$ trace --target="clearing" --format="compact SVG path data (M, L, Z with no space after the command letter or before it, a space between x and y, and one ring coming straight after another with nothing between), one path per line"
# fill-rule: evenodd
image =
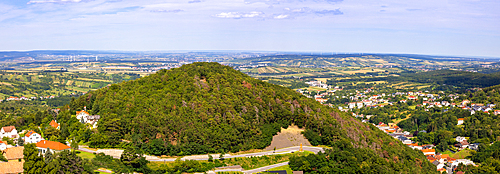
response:
M294 125L292 125L285 129L281 128L281 130L277 135L273 136L273 139L270 146L267 147L263 150L273 150L274 148L278 149L287 147L300 146L301 144L304 146L309 146L311 145L309 141L303 136L301 132L305 129L301 129Z

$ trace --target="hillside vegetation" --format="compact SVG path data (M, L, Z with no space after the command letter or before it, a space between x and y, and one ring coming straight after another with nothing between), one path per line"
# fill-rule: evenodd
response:
M428 162L423 154L404 145L382 132L372 125L364 124L346 114L325 106L290 89L267 83L253 78L226 66L215 63L194 63L170 70L163 70L146 77L113 85L89 93L71 102L71 111L81 110L85 105L91 114L98 114L102 117L98 124L98 132L90 138L90 145L94 147L111 147L120 145L122 139L130 140L133 145L152 155L184 155L214 153L226 151L234 152L252 149L261 149L270 145L273 136L283 128L293 124L306 129L304 134L313 145L344 146L339 148L333 148L334 152L344 151L339 158L332 159L340 163L348 163L359 168L366 166L375 168L383 166L385 171L395 173L435 173L435 166ZM367 154L362 159L352 160L360 149ZM342 171L342 165L336 165L337 171Z

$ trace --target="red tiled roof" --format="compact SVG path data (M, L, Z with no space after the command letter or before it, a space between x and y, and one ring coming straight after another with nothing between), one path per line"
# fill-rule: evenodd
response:
M0 173L9 173L7 174L14 173L23 173L24 169L23 168L23 163L25 162L11 161L9 162L4 162L0 163Z
M2 141L0 141L0 144L8 144Z
M51 126L57 129L59 126L59 124L54 120L53 120L48 124Z
M32 130L28 132L24 135L27 137L29 137L33 134L36 133L36 132Z
M36 143L36 146L40 148L48 148L54 150L60 150L58 151L63 150L71 148L70 147L66 145L59 142L44 140L39 141L41 142Z
M4 151L4 155L7 160L23 159L22 158L24 157L23 154L24 147L22 146L18 146L20 147L14 147L5 149Z
M464 120L464 118L460 118L457 120Z
M425 153L426 152L435 152L435 149L422 149L424 150L420 150Z
M6 132L10 132L16 128L13 126L5 126L7 127L2 127L2 129Z
M88 114L86 115L91 115L89 113L84 110L80 111L76 111L76 115L77 115L83 112L84 113Z

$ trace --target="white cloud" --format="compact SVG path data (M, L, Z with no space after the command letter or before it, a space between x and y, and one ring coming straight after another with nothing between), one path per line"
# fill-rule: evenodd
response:
M234 18L232 19L247 18L264 17L265 17L264 13L262 12L258 12L254 11L254 12L247 13L233 12L224 12L214 15L215 17L222 18Z
M274 19L285 19L289 17L289 15L283 14L275 16L274 15Z
M91 1L89 0L31 0L27 3L29 4L44 3L75 3L82 2Z

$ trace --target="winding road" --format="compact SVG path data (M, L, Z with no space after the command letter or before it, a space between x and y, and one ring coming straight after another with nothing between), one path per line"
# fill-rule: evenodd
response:
M291 153L296 152L300 150L300 146L293 146L295 147L290 147L279 149L275 151L267 151L252 153L236 155L227 155L223 157L225 158L230 158L258 156L269 155L275 155L280 154ZM247 173L253 173L262 172L268 170L272 168L288 165L288 162L282 162L284 163L280 163L267 166L255 169L247 170L242 171L242 172ZM305 151L310 151L316 154L316 153L321 152L319 151L324 152L324 149L320 147L307 146L303 146L302 149ZM157 162L161 162L174 161L177 159L175 158L167 158L163 159L147 159L148 161ZM203 157L197 158L193 158L196 156L187 156L180 159L184 161L187 160L208 160L208 158ZM88 149L84 147L79 147L79 149L78 150L91 153L95 153L96 151ZM220 170L216 171L215 172L227 171L225 170ZM115 156L114 156L114 158L120 158ZM226 170L229 171L231 170Z

